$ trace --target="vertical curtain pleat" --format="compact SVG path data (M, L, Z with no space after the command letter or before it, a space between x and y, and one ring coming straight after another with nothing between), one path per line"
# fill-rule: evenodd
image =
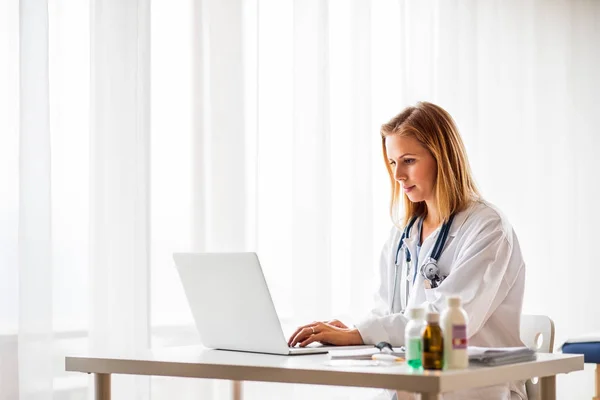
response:
M369 266L374 264L374 255L381 244L374 245L371 239L374 231L373 217L370 213L373 202L372 176L374 172L371 167L373 155L381 161L378 129L371 119L371 23L370 2L366 0L355 0L352 4L352 31L350 37L353 44L352 51L352 63L351 96L352 102L348 135L351 139L352 150L350 160L344 157L342 165L350 167L345 171L353 183L349 201L351 206L352 224L347 251L351 254L350 269L351 282L347 290L349 311L358 316L369 312L370 306L365 300L372 296L372 286L364 284L372 281L373 271ZM383 173L383 163L379 163L380 168L376 170ZM333 279L340 275L334 274Z
M48 54L48 1L25 0L20 3L20 72L19 76L20 88L19 185L19 298L18 353L19 397L25 399L52 399L52 363L51 356L53 348L52 319L52 285L48 284L52 279L50 176L49 83Z
M403 104L413 103L421 99L432 98L437 89L435 72L439 67L435 62L435 9L433 0L417 1L401 1L401 14L400 14L402 34L401 38L403 51L400 55L405 76L405 83L400 94Z
M553 255L556 245L551 237L544 241L536 240L540 232L551 232L555 228L563 225L560 221L561 202L568 208L564 194L556 190L576 172L575 163L570 163L568 167L558 160L575 160L572 153L575 148L571 139L569 116L572 92L570 87L571 75L570 69L571 61L569 55L572 44L571 8L568 2L545 3L535 2L533 11L537 17L532 25L533 41L528 43L529 56L523 55L539 68L529 78L530 89L534 96L525 96L523 90L519 93L526 103L526 108L531 126L516 126L517 134L513 135L513 140L524 142L528 151L516 153L506 145L500 150L506 154L511 153L525 159L532 154L535 158L528 165L516 183L518 189L524 190L528 194L527 207L519 207L518 198L512 199L502 195L500 188L494 188L494 196L505 199L519 220L528 220L528 224L524 226L526 234L522 239L533 245L525 249L524 253L535 267L529 270L527 276L534 285L528 285L527 299L531 299L531 304L536 304L546 286L558 284L554 277L561 273L562 265L557 262L561 255ZM559 309L563 300L555 296L546 299L545 305L551 309ZM573 132L572 138L576 140L585 138L585 132ZM500 172L494 169L493 175L499 179ZM540 205L536 206L533 199L541 199ZM556 315L554 320L560 324L560 316ZM544 273L539 272L542 265ZM518 98L515 102L522 103Z
M319 0L294 0L293 37L293 125L290 129L293 133L293 148L288 160L292 165L292 201L290 205L292 216L292 231L290 237L292 244L291 262L295 277L292 290L294 315L305 320L312 320L319 315L325 316L330 314L332 302L330 292L332 278L330 261L331 221L331 185L329 115L329 51L328 28L328 2Z
M330 42L330 70L338 73L330 75L330 146L329 163L331 170L330 180L331 202L331 298L333 315L341 317L351 315L360 318L369 310L372 293L373 270L374 261L372 209L373 205L372 174L373 155L380 162L376 164L381 172L385 170L381 159L378 128L371 123L371 5L369 0L335 1L330 3L329 13L338 17L331 19L329 28ZM376 249L380 248L381 244L377 242Z
M194 15L197 19L194 35L194 65L198 67L194 69L194 106L193 163L194 203L204 208L195 212L194 247L212 251L240 251L246 249L246 230L248 214L246 208L246 175L243 167L246 163L246 144L244 132L245 125L242 2L238 0L219 1L215 0L196 1Z
M192 61L193 65L192 78L194 90L192 94L193 119L191 156L192 160L192 205L191 248L196 251L218 252L223 251L248 251L256 248L248 248L251 221L253 217L249 212L248 192L247 149L254 145L247 143L245 133L246 125L244 43L244 11L243 2L239 0L195 0L192 5L193 13ZM220 381L199 381L194 384L196 393L214 397L228 396L230 389L228 382Z
M258 4L257 49L257 95L256 99L257 115L256 184L256 247L276 307L281 318L289 320L292 315L292 298L291 294L293 285L291 256L294 245L291 239L292 225L292 166L291 159L293 152L293 60L294 48L291 44L293 40L293 0L260 0Z
M191 139L192 171L192 201L191 248L197 252L206 251L208 231L207 226L208 221L207 198L208 189L207 182L209 172L206 163L209 142L207 137L209 130L209 103L207 96L209 80L207 74L206 58L208 41L206 19L206 0L194 0L192 4L192 80L193 89L192 94L192 132Z
M90 153L90 266L91 295L90 351L116 353L133 356L149 348L149 94L149 26L150 4L148 0L123 3L116 0L94 0L91 9L91 126ZM146 399L149 394L149 379L119 376L114 379L114 391L124 398Z
M0 400L9 400L18 398L19 374L18 354L19 302L19 195L20 190L19 175L19 119L19 86L19 25L20 13L19 4L15 2L0 2L0 52L3 56L0 65L0 193L0 263L0 322L4 334L0 338Z

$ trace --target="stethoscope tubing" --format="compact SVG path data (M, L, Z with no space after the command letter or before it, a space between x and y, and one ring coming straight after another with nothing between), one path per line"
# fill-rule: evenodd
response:
M395 258L395 264L394 285L393 287L391 308L392 312L395 300L395 294L397 289L398 271L399 263L398 265L399 253L403 246L405 247L405 260L408 266L412 259L409 249L404 244L404 240L410 236L411 229L418 217L414 216L408 223L404 230L398 245ZM437 262L444 248L449 232L451 226L455 216L453 213L448 220L442 226L439 234L437 238L430 256L427 261L423 266L434 264L437 269ZM432 287L438 286L430 279L426 277L422 270L421 273L425 279L429 280ZM413 274L413 286L416 279L417 269L418 266L415 266Z

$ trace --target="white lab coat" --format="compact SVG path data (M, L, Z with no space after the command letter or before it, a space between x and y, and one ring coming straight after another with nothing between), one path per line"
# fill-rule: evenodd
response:
M403 249L399 254L399 265L397 271L395 263L396 251L402 232L394 227L381 253L379 287L376 297L376 306L367 318L356 325L365 343L370 344L386 341L396 346L404 345L404 331L408 319L402 311L414 307L421 307L441 313L446 306L446 296L459 295L469 318L468 326L469 344L475 346L496 347L523 346L520 336L520 319L523 299L525 278L525 266L516 235L504 216L487 202L477 201L465 210L456 214L438 264L442 275L449 275L437 288L426 289L419 269L428 257L439 233L440 228L433 232L423 243L419 254L416 279L413 286L412 279L407 280L407 267ZM444 395L444 399L456 398L465 399L511 399L510 391L527 399L523 382L515 382L509 384L465 392ZM418 241L418 229L415 223L405 244L413 257L413 269ZM395 278L397 282L395 299L391 299ZM408 301L405 297L408 288ZM393 300L394 310L390 309Z

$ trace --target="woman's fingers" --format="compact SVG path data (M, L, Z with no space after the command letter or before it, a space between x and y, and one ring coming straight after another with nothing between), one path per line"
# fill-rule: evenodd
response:
M314 342L328 343L334 345L343 344L346 331L337 327L330 325L326 323L320 323L312 328L314 328L314 334L312 331L305 339L300 341L300 347L304 347Z
M302 326L298 328L294 331L294 332L290 337L288 341L288 346L293 346L293 344L292 344L294 340L297 336L305 327L306 326Z
M307 338L304 341L300 342L300 347L304 347L314 342L321 342L325 341L324 337L326 333L322 332L317 334L312 334Z
M304 347L309 344L315 342L320 342L327 343L326 338L338 329L325 323L318 323L314 325L306 328L302 332L296 339L296 341L300 347Z
M298 327L290 337L288 340L288 346L293 346L293 342L296 337L303 328L301 326L299 329Z
M293 347L297 342L298 341L294 342L294 339L299 335L302 330L309 328L317 324L317 322L315 322L301 326L298 328L296 330L290 337L288 341L288 346Z
M300 347L303 347L310 343L317 341L324 343L339 344L335 342L343 342L345 338L338 338L336 334L342 334L343 337L343 331L348 329L347 326L338 320L332 320L327 322L313 322L299 327L290 337L288 341L288 346L293 347L300 342ZM318 336L318 339L313 338L322 332L326 334Z
M299 330L297 334L291 339L290 343L288 343L290 347L294 347L296 344L301 342L314 333L315 333L315 328L311 326L310 326L302 328L298 328Z

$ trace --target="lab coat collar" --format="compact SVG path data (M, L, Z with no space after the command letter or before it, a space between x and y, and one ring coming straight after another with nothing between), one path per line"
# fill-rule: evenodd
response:
M466 209L456 214L449 232L448 235L451 237L456 237L460 230L470 214L473 212L474 206L472 205ZM404 239L404 243L407 247L412 255L416 255L416 247L419 240L419 234L417 226L419 225L417 220L412 228L409 237ZM436 231L434 231L431 237L435 238L437 234L437 231L442 227L438 227ZM402 253L402 259L404 259L404 255Z
M456 214L449 232L448 235L451 237L455 237L458 233L462 227L468 217L473 211L473 206L471 206L466 209Z

